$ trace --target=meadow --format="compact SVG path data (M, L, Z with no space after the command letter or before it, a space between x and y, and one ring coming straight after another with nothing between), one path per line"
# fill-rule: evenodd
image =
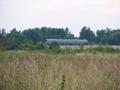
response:
M120 90L120 53L100 53L102 52L94 53L89 52L69 53L57 53L59 54L36 51L2 51L4 52L0 52L0 90Z

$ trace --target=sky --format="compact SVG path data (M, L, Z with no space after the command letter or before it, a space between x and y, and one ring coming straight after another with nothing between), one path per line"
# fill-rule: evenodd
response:
M40 27L44 26L51 27L64 28L68 27L71 32L77 36L78 36L80 31L83 26L86 26L91 27L92 30L95 31L98 29L100 29L108 27L113 29L118 28L120 28L120 0L0 0L0 28L5 28L7 32L8 32L14 28L17 28L17 30L23 30L29 28Z

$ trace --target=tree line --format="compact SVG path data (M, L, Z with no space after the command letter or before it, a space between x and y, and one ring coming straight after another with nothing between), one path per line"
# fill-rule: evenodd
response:
M70 32L68 28L53 28L47 27L27 29L22 31L19 31L15 28L8 33L4 30L6 29L0 29L0 49L10 50L31 48L40 48L42 47L43 49L46 39L54 38L55 39L86 39L90 42L92 42L98 44L105 44L116 45L120 45L120 29L117 29L113 30L108 28L100 30L98 30L95 32L92 31L90 27L86 27L86 26L82 28L79 33L79 37L75 37L75 35Z

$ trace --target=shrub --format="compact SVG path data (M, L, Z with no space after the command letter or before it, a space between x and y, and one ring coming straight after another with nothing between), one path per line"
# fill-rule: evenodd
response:
M36 46L37 49L39 50L43 50L48 47L42 42L38 42Z
M29 51L33 50L36 50L36 45L32 42L28 42L30 43L25 43L21 45L21 49L26 50L31 50Z
M110 53L119 52L120 50L119 49L115 49L109 46L104 46L100 45L97 47L93 47L95 48L91 47L89 48L85 51L95 52L99 52Z
M52 42L49 47L50 50L55 53L60 53L61 49L59 44L56 42Z
M49 49L56 49L54 48L59 49L60 47L60 45L56 42L52 42L49 47Z

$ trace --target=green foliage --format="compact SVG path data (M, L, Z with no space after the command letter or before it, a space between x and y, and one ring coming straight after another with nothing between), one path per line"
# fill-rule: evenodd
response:
M39 31L36 27L35 29L31 29L25 30L22 32L23 35L26 40L30 41L30 40L35 43L39 42L41 40L39 35Z
M33 50L36 50L36 45L31 41L26 43L25 43L21 45L21 49L26 50L31 50L29 51Z
M90 42L94 42L95 40L95 33L93 31L92 32L90 28L84 27L81 29L80 36L79 38L82 39L86 39Z
M5 48L5 36L6 34L4 29L0 29L0 50L4 50Z
M21 32L19 32L15 29L14 29L9 33L7 34L5 38L6 42L6 46L5 44L6 49L11 50L19 49L21 44L23 43L24 39L21 34Z
M47 48L47 46L42 42L38 42L36 46L36 49L41 50L43 50Z
M69 39L74 38L74 37L73 33L72 35L68 28L65 29L61 28L51 28L43 27L41 28L35 28L23 30L22 32L16 30L16 28L15 28L9 33L5 33L5 30L3 29L1 30L0 28L0 49L14 50L18 49L22 49L23 45L24 47L28 47L32 48L35 47L36 44L37 49L40 49L45 48L43 44L39 44L39 42L45 43L46 39L52 38L61 39L59 38L64 38ZM30 41L33 42L34 45L31 45L31 42L30 45L28 45Z
M62 28L51 28L43 27L41 28L36 28L24 30L22 33L27 40L31 40L35 43L39 42L40 41L45 42L46 39L51 38L59 39L62 38L74 38L74 35L70 33L68 28L64 29Z
M120 45L120 29L114 30L112 30L108 28L107 28L103 30L98 30L97 33L96 42L98 43L107 44L116 45Z
M45 41L46 43L46 39L74 39L75 37L69 30L68 28L62 29L64 28L51 28L44 27L40 28L36 28L28 29L21 31L17 31L15 27L10 33L6 33L5 30L0 28L0 48L1 52L3 50L16 50L28 48L29 50L31 47L31 51L33 48L33 50L37 49L35 50L41 50L46 48ZM108 28L100 30L97 30L96 35L90 28L86 27L83 27L81 30L79 38L82 39L87 39L90 43L94 42L92 43L107 45L120 45L120 29L115 29L113 30ZM67 50L65 51L71 52L71 50ZM74 50L75 51L79 52L79 50ZM32 43L32 44L30 43L31 41ZM83 50L80 50L80 52L81 51ZM29 44L31 45L28 45Z
M75 48L67 47L62 49L61 52L61 53L66 54L73 53L71 54L79 53L84 51L84 47L82 46L79 47L81 48Z
M49 47L49 49L59 49L60 47L60 45L56 42L52 42Z
M56 42L52 42L49 46L49 48L52 52L59 53L60 53L61 49L59 44Z
M114 53L118 52L116 53L120 52L120 49L115 49L109 46L101 45L100 45L96 47L91 47L86 49L86 51L92 52L96 53L96 52L109 53Z

